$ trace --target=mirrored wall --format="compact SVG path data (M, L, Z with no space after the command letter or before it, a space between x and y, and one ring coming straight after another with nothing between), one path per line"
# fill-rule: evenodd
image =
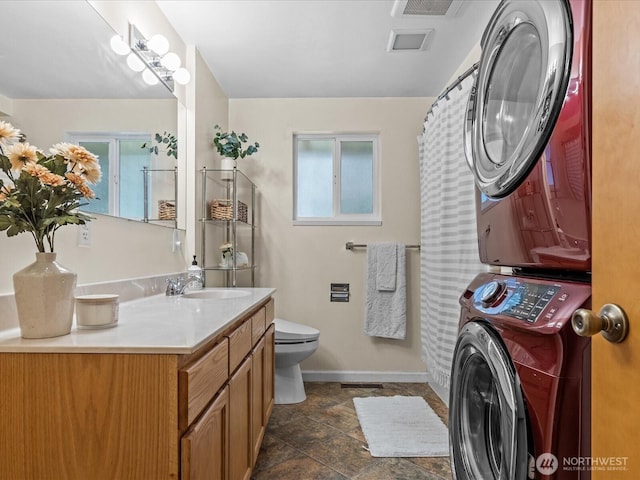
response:
M98 198L84 208L88 211L176 228L177 176L177 160L167 148L169 143L155 141L157 137L178 136L178 100L163 84L147 85L138 74L129 69L124 58L115 54L109 46L114 31L86 1L3 1L0 19L0 41L5 47L0 55L4 71L0 78L0 119L11 123L25 134L28 142L45 151L52 145L63 141L81 144L99 156L103 174L101 182L95 188Z

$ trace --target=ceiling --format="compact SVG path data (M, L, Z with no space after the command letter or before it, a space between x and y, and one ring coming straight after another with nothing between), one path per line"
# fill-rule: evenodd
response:
M499 0L409 0L409 6L435 6L439 3L451 3L447 15L400 15L407 0L396 6L394 0L157 0L158 5L186 43L195 45L229 98L367 97L437 97L471 50L478 42L491 15L498 5ZM411 34L426 28L433 29L423 50L387 52L391 31L398 30ZM392 17L392 11L399 8L399 13Z
M0 59L2 70L0 77L0 95L15 99L56 98L171 98L170 92L162 85L150 86L143 82L141 76L131 71L122 57L117 56L110 50L109 41L114 32L89 3L75 0L60 1L40 0L0 0Z
M186 43L195 45L229 98L366 97L434 97L440 94L480 37L499 0L398 0L401 5L436 6L440 3L451 4L445 15L404 15L394 0L156 0L158 5ZM151 88L126 66L124 59L110 52L108 41L114 33L88 2L73 0L0 0L0 43L8 47L0 50L3 73L0 77L0 94L13 98L164 98L171 95L161 84ZM432 30L422 51L387 52L391 31L411 34L424 29ZM26 35L24 18L30 19Z

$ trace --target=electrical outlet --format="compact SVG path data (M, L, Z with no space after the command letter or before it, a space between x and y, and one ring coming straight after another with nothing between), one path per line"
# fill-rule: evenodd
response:
M91 231L89 222L82 225L78 225L78 235L77 242L78 246L82 246L89 247L91 244Z

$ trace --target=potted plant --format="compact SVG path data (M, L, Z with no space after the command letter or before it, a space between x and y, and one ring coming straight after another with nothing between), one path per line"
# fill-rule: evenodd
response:
M174 157L172 158L177 159L177 139L174 135L169 133L165 131L162 135L157 132L154 137L156 144L157 142L160 146L164 145L166 148L165 152L167 156ZM152 154L158 155L159 150L158 145L154 145L150 140L150 142L146 142L140 147L143 149L147 149L149 153L154 153Z
M26 338L42 338L63 335L70 332L74 307L73 295L76 283L76 274L57 264L54 241L57 230L67 224L83 225L92 218L78 210L88 200L96 197L88 184L97 184L101 177L100 165L96 156L81 146L65 143L59 143L52 146L47 154L25 141L21 141L20 131L8 123L0 120L0 168L4 176L0 180L0 231L6 231L9 238L25 232L30 234L36 245L36 261L13 275L16 305L22 336Z
M214 128L216 132L213 139L213 143L219 154L223 157L222 162L222 170L233 170L236 166L236 162L238 158L244 158L258 151L260 144L256 142L252 144L244 145L248 143L248 136L244 133L237 135L235 131L227 132L223 132L220 126L216 124Z

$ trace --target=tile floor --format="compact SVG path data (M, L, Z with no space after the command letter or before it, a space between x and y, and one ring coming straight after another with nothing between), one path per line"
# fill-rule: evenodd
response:
M353 397L405 395L422 396L439 416L447 423L447 408L427 384L383 383L383 388L342 388L341 383L306 383L307 401L294 405L275 405L254 470L252 480L433 480L452 479L448 457L432 458L373 458L364 448L366 442L362 433L352 401Z

